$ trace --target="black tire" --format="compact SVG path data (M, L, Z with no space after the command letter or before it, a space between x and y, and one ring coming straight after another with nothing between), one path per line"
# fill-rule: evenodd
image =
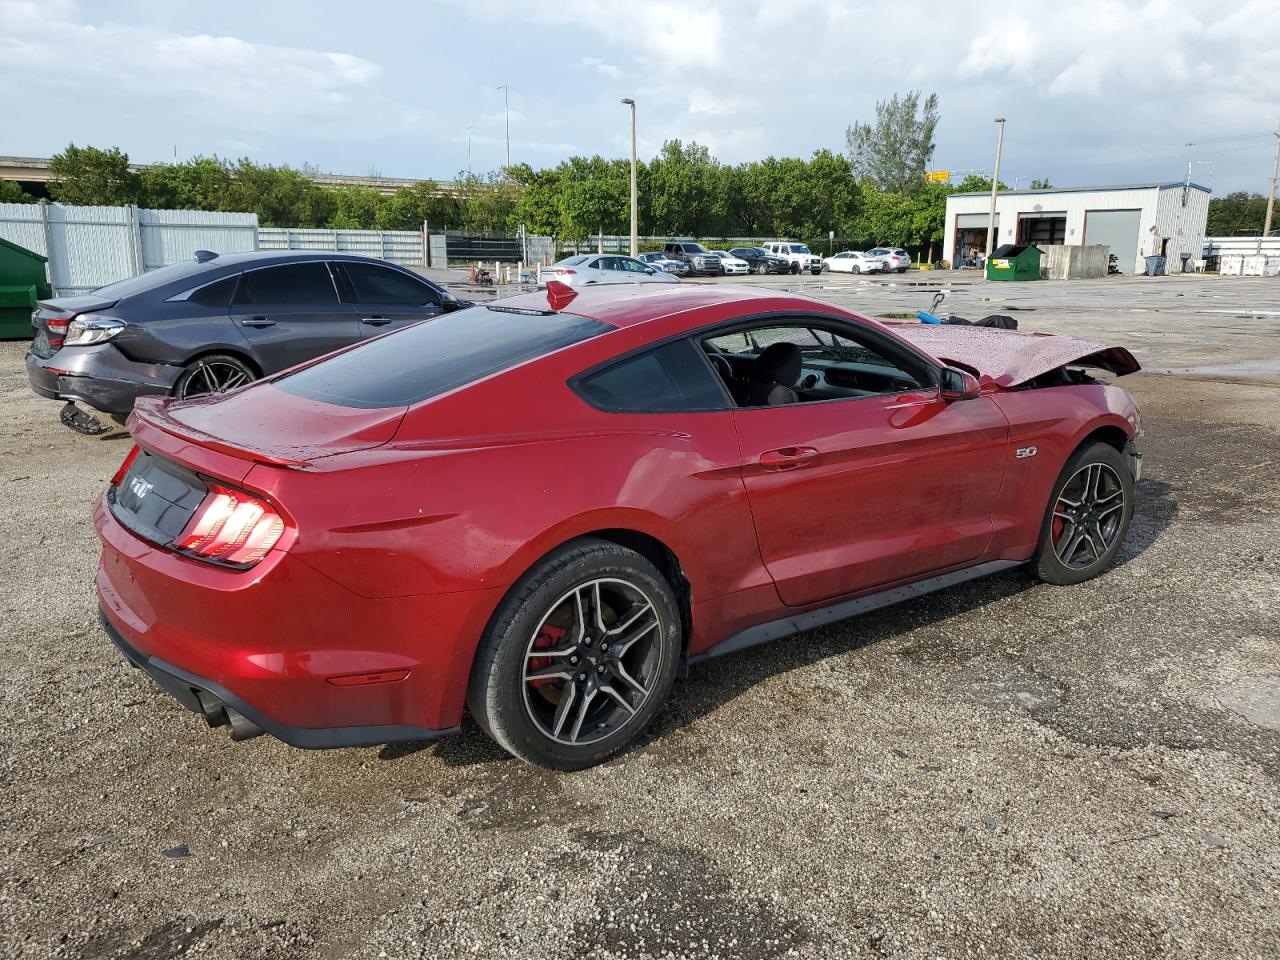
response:
M1044 582L1059 585L1073 585L1095 577L1110 564L1122 544L1130 523L1134 507L1134 481L1125 457L1110 444L1098 441L1081 446L1068 460L1057 480L1043 520L1039 542L1031 563L1036 574ZM1076 532L1081 534L1074 548L1071 542ZM1117 497L1122 500L1117 511L1114 501ZM1090 496L1088 483L1096 487Z
M670 584L653 564L636 552L607 541L587 537L561 547L515 584L498 608L478 647L467 698L469 711L483 730L505 750L528 763L559 770L577 770L598 764L631 744L650 724L665 704L675 677L682 646L682 625L678 605ZM608 630L618 630L615 649L631 635L618 625L625 613L630 617L640 601L620 612L614 610L623 594L622 583L651 606L654 624L629 643L614 666L608 666ZM587 591L582 644L575 641L579 591ZM530 663L543 672L563 664L570 675L529 680ZM602 693L607 683L619 686L631 714ZM575 650L574 658L562 652L539 658L534 652L545 639L556 651ZM601 706L612 710L618 724L602 734L610 722L600 722ZM642 698L622 681L624 676L644 689ZM590 598L592 589L603 615L596 619ZM566 695L569 700L562 727L556 726ZM545 631L560 631L559 636L544 637ZM596 623L608 626L604 634L594 627ZM558 616L566 626L552 626ZM632 631L642 632L647 619Z
M851 269L852 274L860 274L861 272L860 266L854 265Z
M179 399L222 393L257 379L259 375L241 358L228 354L212 354L197 359L187 366L173 386L173 396Z
M800 272L800 267L798 263L792 262L789 269L790 274L794 275L798 275Z
M756 265L755 272L759 275L767 275L769 268L768 264L762 261Z
M896 269L899 274L904 274L906 273L908 268L906 267L901 267Z

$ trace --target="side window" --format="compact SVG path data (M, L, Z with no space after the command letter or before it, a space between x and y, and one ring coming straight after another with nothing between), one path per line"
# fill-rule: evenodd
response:
M363 304L375 304L417 306L438 302L438 297L433 288L403 273L376 265L357 262L347 261L341 263L341 268L347 273L359 302Z
M624 359L578 380L575 386L581 396L594 406L607 412L680 412L724 409L727 405L724 395L704 359L698 355L697 349L689 340L677 340Z
M638 273L644 273L646 270L646 265L638 260L624 257L619 258L622 268L629 272Z
M263 268L244 273L235 298L235 304L244 305L336 304L338 300L327 264L317 261Z
M229 306L240 274L234 274L202 287L190 293L186 298L188 302L202 306L216 308Z
M615 256L607 256L602 258L598 268L611 271L617 271L622 269L619 258Z
M779 402L794 403L858 398L932 387L933 377L929 363L877 335L842 325L800 322L766 324L706 338L702 345L738 407L761 406Z

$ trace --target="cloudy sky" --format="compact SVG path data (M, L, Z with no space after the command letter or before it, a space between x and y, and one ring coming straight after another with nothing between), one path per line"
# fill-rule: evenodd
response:
M640 153L647 158L666 138L696 139L726 162L843 148L846 125L873 116L875 101L912 88L938 92L942 104L935 167L990 172L996 115L1008 118L1002 181L1023 186L1035 176L1061 185L1180 179L1193 159L1195 180L1221 191L1265 189L1280 111L1280 0L1232 2L1125 2L906 4L881 0L719 0L711 3L623 2L351 2L347 0L164 0L0 0L0 82L6 92L0 154L48 156L68 143L121 146L137 162L213 154L345 172L447 178L466 166L469 126L473 169L501 166L505 153L503 95L496 85L510 84L511 159L541 166L577 152L625 156L630 129L621 96L639 100Z

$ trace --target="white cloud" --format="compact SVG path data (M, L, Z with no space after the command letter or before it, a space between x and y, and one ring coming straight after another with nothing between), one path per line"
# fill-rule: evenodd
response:
M610 79L616 80L621 79L624 75L623 71L615 65L597 57L584 56L579 61L578 66L583 69L592 70Z

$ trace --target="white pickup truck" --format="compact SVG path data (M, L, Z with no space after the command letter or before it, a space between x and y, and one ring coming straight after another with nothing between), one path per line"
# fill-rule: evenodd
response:
M802 243L781 241L762 243L763 248L771 254L789 261L791 265L790 272L794 275L806 270L815 275L821 274L823 266L822 258L812 253L807 245Z

